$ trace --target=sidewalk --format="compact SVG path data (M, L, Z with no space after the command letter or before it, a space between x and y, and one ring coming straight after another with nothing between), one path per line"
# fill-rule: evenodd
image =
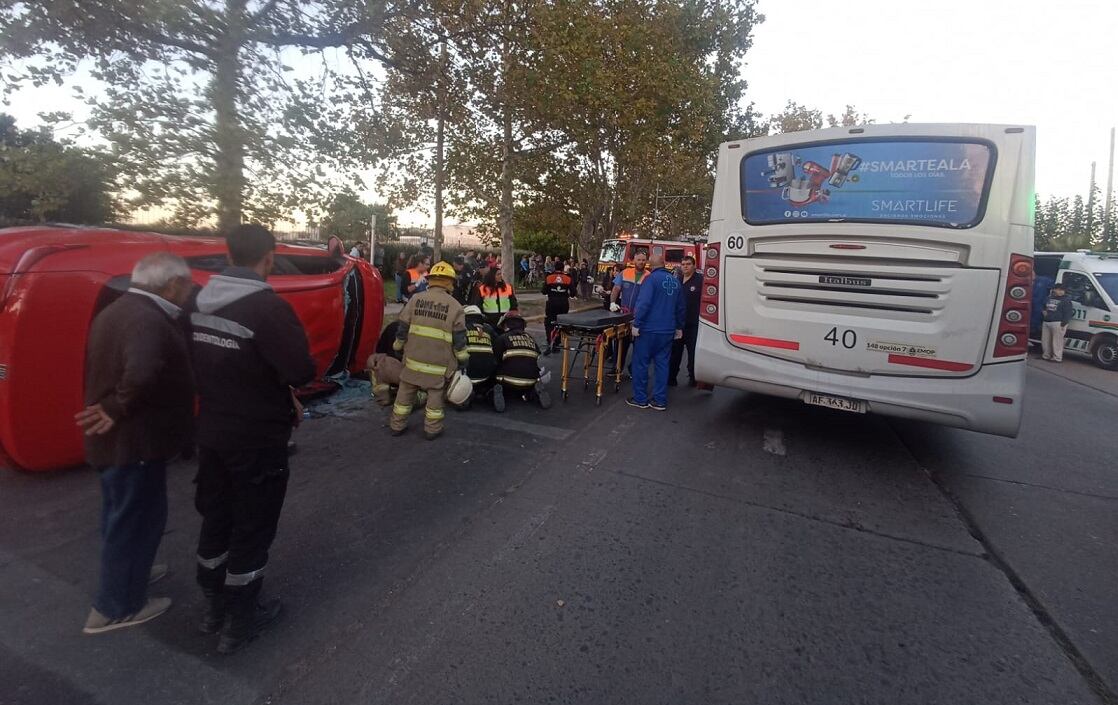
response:
M1046 361L1038 357L1030 356L1028 365L1042 371L1091 388L1118 398L1118 371L1107 370L1096 366L1089 359L1065 352L1063 362L1057 363Z

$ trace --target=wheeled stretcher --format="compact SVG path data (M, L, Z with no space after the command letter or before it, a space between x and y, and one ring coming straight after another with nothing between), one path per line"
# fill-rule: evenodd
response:
M561 388L563 401L567 401L571 379L581 379L585 391L593 381L596 386L596 405L600 405L605 381L604 366L607 347L613 341L618 341L615 359L615 372L608 376L613 379L615 393L620 389L623 371L619 361L624 360L625 345L630 338L630 324L633 317L631 313L613 313L606 310L592 310L559 315L556 320L562 347L562 379ZM582 376L576 378L571 375L582 356Z

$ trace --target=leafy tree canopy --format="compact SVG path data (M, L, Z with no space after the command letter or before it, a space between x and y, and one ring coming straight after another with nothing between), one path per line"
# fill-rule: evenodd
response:
M55 140L48 130L19 130L11 116L0 113L0 216L14 220L47 221L81 224L97 224L111 221L115 210L109 189L114 175L112 162L104 155Z
M335 174L346 175L365 163L366 139L350 130L353 107L371 93L362 64L406 51L392 42L392 27L409 22L407 2L332 0L0 0L0 73L6 86L37 85L88 75L99 84L96 91L73 86L92 108L89 127L112 147L132 207L161 205L173 208L179 224L192 224L216 216L219 227L229 227L245 217L269 223L299 208L311 208L323 200L324 187ZM295 71L293 60L307 53L322 54L321 70L312 73Z
M395 225L396 219L384 204L366 204L353 190L344 190L335 195L328 204L324 218L321 224L321 230L326 237L335 235L347 242L368 240L370 219L375 215L377 238L378 242L395 239L396 231Z

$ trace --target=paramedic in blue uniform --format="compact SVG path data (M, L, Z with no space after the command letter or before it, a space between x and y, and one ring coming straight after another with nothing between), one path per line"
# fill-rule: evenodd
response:
M693 256L685 256L682 260L680 270L682 274L681 279L686 306L686 317L682 338L674 341L672 350L668 380L668 386L676 386L684 351L686 349L688 361L687 366L690 387L696 385L694 369L699 319L699 308L702 295L703 283L703 275L696 271L696 263Z
M682 339L686 316L685 298L680 280L664 267L663 256L654 255L651 262L652 272L643 279L636 302L632 330L635 342L632 369L633 396L627 400L628 405L640 408L650 408L660 411L666 410L669 363L673 341ZM649 365L654 366L654 387L651 403L647 397Z

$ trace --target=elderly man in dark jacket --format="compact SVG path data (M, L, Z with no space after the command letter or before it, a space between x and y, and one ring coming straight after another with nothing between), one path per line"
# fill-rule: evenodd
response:
M164 575L166 568L151 570L167 519L166 464L186 446L191 432L194 388L187 346L177 320L193 286L188 266L180 257L167 253L156 253L143 258L133 269L130 290L98 314L92 323L87 350L85 397L87 407L75 416L86 437L86 459L99 471L103 498L101 574L98 593L83 631L89 635L136 625L159 616L170 607L171 599L147 597L148 580Z

